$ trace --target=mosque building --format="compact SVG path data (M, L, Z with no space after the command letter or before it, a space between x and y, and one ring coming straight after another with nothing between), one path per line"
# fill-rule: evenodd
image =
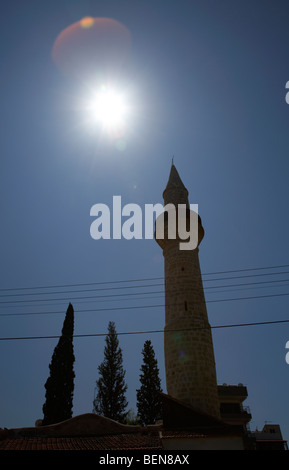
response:
M162 250L164 259L165 289L165 313L164 346L166 385L167 393L161 393L163 420L144 427L120 424L105 417L90 413L74 417L64 422L53 425L18 429L0 430L0 450L30 449L101 450L134 450L159 452L165 450L230 450L287 449L287 443L283 440L280 427L276 425L265 426L262 432L251 433L247 427L252 415L243 404L247 397L247 388L243 385L218 385L211 328L208 319L199 259L199 247L204 236L204 230L200 216L191 210L187 191L174 164L172 164L168 181L163 194L165 209L164 214L156 220L155 238ZM170 214L175 212L176 229L182 220L178 217L184 208L186 230L194 221L195 238L195 249L181 249L180 243L184 238L179 236L179 230L175 232L178 236L171 236L170 227ZM160 221L163 225L164 236L159 238L157 228ZM165 210L167 207L174 208L173 212Z

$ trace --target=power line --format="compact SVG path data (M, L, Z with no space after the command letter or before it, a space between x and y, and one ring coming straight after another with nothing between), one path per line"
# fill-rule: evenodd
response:
M221 281L219 280L239 279L253 277L268 276L284 274L288 274L289 272L289 271L282 271L284 272L272 273L256 274L241 276L225 277L221 278L211 279L204 280L204 282Z
M212 275L228 273L241 272L251 271L262 270L273 269L277 269L282 268L289 267L289 265L276 265L274 266L264 267L250 268L246 268L235 270L220 271L218 272L205 273L202 275Z
M109 311L122 310L139 309L146 308L165 307L165 304L158 304L160 305L132 306L109 308L93 309L77 310L78 313L92 312ZM214 303L231 301L235 301L255 299L288 296L289 293L280 293L278 294L271 294L259 296L240 297L238 298L223 299L207 300L206 303ZM34 312L12 313L1 313L0 316L18 316L35 315L58 314L63 314L63 311L57 311L53 312Z
M197 330L206 329L215 329L228 328L243 327L254 326L269 325L276 324L289 323L289 319L284 320L280 320L259 322L246 323L219 325L208 327L199 327L187 329L176 329L166 330L166 332L180 332ZM25 340L46 339L55 339L60 338L61 335L51 335L49 336L40 336L18 337L4 337L0 338L0 341ZM165 333L165 330L148 330L144 331L122 332L118 332L117 335L129 335L146 334L161 333ZM100 337L106 336L110 333L90 333L88 334L79 334L73 335L73 338Z
M25 299L19 300L8 300L0 301L0 305L7 304L12 304L28 302L42 302L61 301L78 300L109 297L137 295L142 294L148 295L149 294L162 293L162 291L152 291L154 292L131 293L120 294L101 296L83 296L79 297L59 298L32 299L26 300ZM130 286L122 287L113 287L98 289L89 289L69 291L51 292L46 294L50 295L54 294L58 295L66 293L67 294L73 294L83 292L91 292L107 290L118 290L139 288L156 287L163 286L163 283L154 284ZM263 281L247 283L231 284L227 285L205 286L203 290L225 288L229 287L248 286L252 285L265 284L285 282L289 282L289 279L279 279L277 280ZM45 294L41 292L40 293L8 294L0 295L0 298L7 297L17 297L41 295ZM252 277L252 275L247 276L229 277L224 278L207 280L208 281L216 280L217 281L228 279L232 280L247 277ZM276 275L288 273L289 272L280 272L276 273L269 273L253 275L253 277L267 275Z
M85 283L68 284L58 285L40 286L28 287L8 288L4 288L0 289L0 293L2 291L27 290L31 290L46 289L57 288L76 287L83 286L98 285L115 284L122 283L139 282L157 280L164 279L164 277L157 277L155 278L151 278L137 279L127 280L105 281L101 282Z
M243 300L256 299L273 297L288 296L289 294L289 293L283 293L279 294L271 294L260 296L241 297L237 298L227 299L223 299L207 300L206 303L224 302L229 301L236 301Z
M137 279L125 280L106 281L89 283L81 283L69 284L42 286L27 287L9 288L1 288L0 292L3 292L19 290L29 290L48 289L55 288L78 287L83 286L102 285L122 283L140 282L158 280L164 279L163 275L162 277L157 277ZM285 265L280 265L263 267L249 268L244 269L230 270L214 272L202 273L202 276L206 276L224 274L241 272L263 270L274 269L278 269L282 268L289 267L289 263ZM260 276L274 274L283 274L286 272L281 272L279 273L275 273L259 274L256 276ZM238 278L240 277L232 277L228 278L222 278L225 279L229 279ZM252 277L252 275L242 276L243 277ZM222 280L220 279L214 279L217 280Z
M78 291L60 292L54 292L49 294L56 294L71 293L73 294L78 292L99 291L105 290L124 289L121 287L117 287L115 288L95 289ZM141 286L130 286L124 288L126 289L136 288L143 287L154 287L163 286L163 282L162 284L157 284ZM70 300L66 298L64 299L54 298L56 299L30 299L29 302L40 301L45 301L66 300ZM109 297L112 295L107 295L109 296L91 296L93 297L85 296L73 298L76 299L96 298L101 297ZM13 303L18 303L25 302L25 300L15 301L10 301L12 300L8 301L0 301L0 304ZM41 294L12 294L16 296L35 295L43 295L43 293L39 293ZM133 295L139 295L139 293L137 293L132 294L117 294L114 296ZM0 298L2 297L4 296L0 296ZM154 293L156 292L151 292ZM140 293L143 294L145 293Z
M74 313L81 313L96 312L107 311L124 310L137 309L148 308L163 307L166 305L162 304L160 305L139 306L120 307L110 308L92 309L78 310ZM63 311L57 311L53 312L32 312L26 313L28 312L20 313L0 314L0 316L19 316L34 315L59 314L63 314Z
M127 293L117 294L101 295L93 296L89 296L58 298L33 299L25 300L18 300L0 301L0 305L5 304L11 304L33 302L41 302L64 301L84 300L89 299L98 299L105 298L109 301L112 297L127 297L141 295L160 294L164 294L164 291L151 291L147 292ZM248 286L256 286L262 284L270 284L284 282L289 282L289 279L280 279L282 280L261 281L257 282L245 283L232 284L213 286L208 286L204 288L204 290L226 288ZM54 292L49 294L75 293L79 292L96 291L93 289L85 290L62 292ZM164 285L162 284L154 284L156 285L136 286L130 286L124 289L135 287L156 287ZM15 296L22 296L41 295L44 293L36 294L15 294ZM8 298L12 295L7 295ZM270 287L276 287L275 285ZM0 298L5 296L1 296L0 294ZM281 287L283 286L276 286Z
M282 279L278 280L264 281L245 283L235 284L224 285L218 286L208 286L203 289L205 290L219 288L236 287L245 286L249 286L263 284L267 284L283 282L289 282L289 279Z

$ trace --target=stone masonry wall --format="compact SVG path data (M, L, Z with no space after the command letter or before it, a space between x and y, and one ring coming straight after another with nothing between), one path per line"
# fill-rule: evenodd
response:
M166 315L164 340L165 354L166 382L168 394L204 412L216 417L220 417L214 354L211 331L208 320L198 255L198 248L194 250L179 250L179 243L175 240L166 240L163 244L163 251L165 263L165 309Z

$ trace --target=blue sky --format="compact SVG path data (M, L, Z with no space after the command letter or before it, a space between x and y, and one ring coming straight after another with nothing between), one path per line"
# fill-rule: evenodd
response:
M162 330L164 326L164 298L162 290L163 259L159 246L152 240L93 240L90 236L90 207L98 202L112 206L113 195L121 195L123 203L162 203L162 194L168 179L172 157L189 194L190 202L198 205L206 234L200 248L200 259L211 326L289 319L287 295L289 291L288 216L289 105L285 101L285 85L289 78L289 7L286 1L148 1L127 0L107 1L62 0L38 1L2 0L1 5L0 51L1 145L0 169L1 239L1 338L59 335L69 300L75 307L75 335L106 333L108 321L115 321L118 332ZM112 18L124 24L131 34L131 51L128 63L117 83L127 94L132 110L127 126L124 149L119 151L114 141L87 126L80 104L87 93L86 83L63 76L51 60L51 49L56 38L63 29L86 16ZM285 345L289 338L289 325L284 324L213 329L218 383L245 384L248 390L247 404L252 412L251 429L262 428L265 421L280 423L285 439L289 439L288 414L289 365L285 361ZM0 340L0 374L1 380L0 427L32 426L42 415L48 367L57 339ZM90 337L74 339L76 376L73 415L91 412L98 366L103 359L104 337ZM134 409L142 359L141 350L146 339L151 339L156 352L164 391L165 383L162 333L119 335L128 386L129 408ZM143 279L133 284L146 287L132 288L132 283L61 287L62 286ZM93 295L127 294L133 292L140 295L93 300L86 297ZM211 273L275 266L286 267L215 275ZM252 282L286 280L257 286ZM39 293L33 297L15 295L24 293ZM111 290L75 292L94 288ZM253 276L231 280L236 275ZM41 289L20 291L20 287ZM36 313L32 315L11 315L16 313ZM234 283L248 286L226 287ZM227 286L213 290L210 286ZM111 289L126 286L131 289Z

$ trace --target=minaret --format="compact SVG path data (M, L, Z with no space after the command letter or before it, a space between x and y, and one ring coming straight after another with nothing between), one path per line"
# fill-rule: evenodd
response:
M188 250L180 249L179 240L166 237L156 240L163 250L165 268L165 331L164 336L166 383L168 395L190 405L196 409L220 419L220 408L217 390L216 372L211 329L208 320L199 262L198 247L204 235L201 220L198 216L198 246L194 249ZM188 193L173 163L166 188L163 193L164 205L172 204L177 208L178 204L187 204L187 218L190 215Z

